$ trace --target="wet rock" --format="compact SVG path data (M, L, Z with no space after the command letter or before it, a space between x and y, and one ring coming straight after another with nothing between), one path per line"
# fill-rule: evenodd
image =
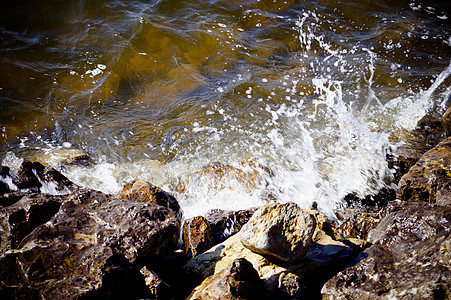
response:
M77 165L88 166L93 162L90 156L85 152L78 149L64 149L60 150L53 150L52 152L36 157L35 160L43 164L48 166L52 166L56 167L63 166Z
M451 106L449 107L448 107L444 115L443 116L442 120L443 126L445 130L446 134L447 137L451 137Z
M11 297L29 292L48 299L69 299L83 297L87 299L117 297L148 298L150 291L145 285L145 278L139 271L142 265L151 265L162 258L176 246L179 234L180 224L173 211L155 204L126 201L92 190L77 190L73 194L60 196L46 196L47 202L56 202L60 205L53 216L46 209L48 221L41 219L39 225L26 235L17 240L19 244L13 249L6 251L0 258L0 268L11 272L0 272L0 294ZM20 206L33 205L33 200L22 199L13 206L18 208L7 221L17 225L26 222L27 211L20 210ZM42 218L43 214L42 209L38 215Z
M205 279L192 293L187 299L244 299L254 299L258 300L267 298L265 292L265 287L258 274L250 262L243 258L238 258L222 270Z
M183 239L185 248L185 252L188 257L194 257L199 254L209 249L214 245L212 231L210 225L205 217L198 216L193 218L192 218L185 221L183 227Z
M171 289L168 284L161 280L157 274L151 270L149 270L145 265L140 271L140 272L144 277L145 281L145 285L148 287L152 299L173 299L173 295Z
M58 211L62 202L61 198L54 196L36 193L26 194L22 193L17 196L20 196L20 200L8 207L2 208L0 211L0 226L3 232L0 237L1 241L0 246L0 255L11 249L18 249L18 247L26 236L31 233L34 229L50 220Z
M335 238L340 239L346 239L355 238L359 239L366 240L368 235L370 231L376 227L380 221L379 215L375 213L369 213L358 210L352 209L347 209L344 211L342 211L337 214L339 216L346 216L342 222L336 227L334 232Z
M187 186L193 186L200 185L209 192L214 193L226 189L241 189L246 192L251 192L259 189L263 189L266 187L267 183L265 179L266 176L272 176L272 171L268 168L252 160L243 160L239 166L234 166L217 162L210 163L194 173L182 178L180 178L170 184L172 189L179 193L188 193Z
M4 207L9 206L15 203L21 199L23 197L29 193L25 192L17 191L13 191L2 195L0 193L0 207Z
M222 242L232 235L236 233L241 229L243 225L247 223L256 209L243 210L235 211L227 211L216 209L207 213L206 218L210 224L213 236L213 241L215 245Z
M282 298L286 296L289 289L298 296L302 295L306 299L311 299L319 296L322 285L339 271L343 269L357 256L359 252L339 241L335 241L328 237L323 232L316 235L320 238L314 242L307 253L301 261L293 264L284 263L282 266L244 247L240 241L239 234L232 236L221 244L217 245L188 261L183 270L195 281L200 282L206 278L222 270L234 260L238 258L244 258L250 262L258 273L264 283L266 288L273 299L291 299L289 298ZM291 281L280 281L279 278L282 273L291 273L299 277L298 287L296 289L289 286L296 283Z
M435 147L424 154L418 162L410 169L408 173L404 175L398 185L397 198L404 201L424 201L441 205L451 206L451 138L440 143Z
M355 265L339 273L324 285L322 292L324 299L447 299L451 296L451 274L450 267L451 255L449 250L451 246L451 212L449 208L422 202L391 202L382 213L384 217L375 230L370 233L369 240L373 245L360 254Z
M312 243L312 237L316 227L316 219L306 210L302 209L296 204L291 202L284 204L276 204L265 206L259 209L254 213L249 222L244 225L239 233L240 239L244 246L255 252L283 262L293 263L300 260L307 252Z
M367 195L363 197L356 196L356 193L351 193L345 196L344 200L346 203L347 207L354 208L366 207L366 208L374 210L379 210L386 205L390 201L395 200L396 196L396 189L387 187L383 188L376 193L371 195ZM403 172L405 173L409 170L405 170ZM407 166L410 168L411 165Z
M5 166L0 166L0 195L7 193L10 191L9 185L7 183L8 178L11 178L10 172L10 168Z
M48 193L68 193L72 190L76 190L77 186L55 169L51 167L45 167L39 162L24 161L21 166L18 173L18 178L15 183L18 189L34 191L40 191Z
M173 210L177 213L181 213L180 207L176 198L171 195L158 187L151 184L145 181L141 180L136 180L124 185L119 198L126 200L142 202L152 203L169 208Z
M394 170L394 182L398 183L402 176L407 173L412 166L420 159L423 154L431 149L445 138L445 130L441 121L426 117L420 121L415 129L411 132L402 133L397 136L391 136L391 143L398 143L397 147L387 154L387 161L390 168Z

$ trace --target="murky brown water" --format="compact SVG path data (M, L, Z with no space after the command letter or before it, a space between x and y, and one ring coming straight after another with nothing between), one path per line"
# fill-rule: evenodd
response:
M373 192L385 185L390 174L383 158L390 145L387 135L402 130L411 130L425 114L439 117L451 93L450 64L451 55L450 12L446 1L277 1L84 1L2 1L0 8L0 158L11 162L11 155L26 159L51 148L66 147L85 150L99 163L109 163L112 180L106 180L97 187L114 193L125 179L111 172L128 164L149 159L162 163L161 185L174 178L189 174L206 164L216 161L237 165L241 160L252 159L271 167L275 174L267 183L281 200L293 199L305 207L317 200L324 210L330 212L340 205L341 198L348 192ZM194 185L192 195L179 196L191 204L199 201L200 205L233 207L236 203L225 204L230 195L217 197ZM259 198L245 193L239 196L253 200L242 200L244 206L255 204ZM153 171L144 167L136 175L147 179ZM93 176L81 176L87 186Z

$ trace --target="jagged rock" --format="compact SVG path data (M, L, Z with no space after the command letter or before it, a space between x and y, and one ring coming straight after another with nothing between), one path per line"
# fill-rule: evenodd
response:
M169 208L173 210L177 213L181 212L180 207L176 198L171 195L163 190L145 181L141 180L135 180L128 184L124 185L119 198L127 200L152 203L163 206Z
M446 207L433 205L429 203L409 202L392 202L381 212L384 217L375 230L370 233L369 240L373 245L360 254L355 265L339 273L325 284L322 290L323 299L448 299L451 295L451 251L451 210Z
M214 245L212 231L206 217L198 216L193 218L186 220L183 226L183 238L185 249L185 253L190 257L194 257L199 254L209 249Z
M300 277L295 274L287 272L283 272L279 275L278 280L277 299L302 299L303 297L305 288Z
M10 173L10 168L5 166L0 166L0 195L10 192L10 189L7 183L6 182L7 178L11 178Z
M144 276L145 280L145 283L148 288L150 292L152 300L153 299L173 299L173 295L171 289L168 285L168 284L161 280L157 274L151 270L149 270L145 265L140 271L140 273Z
M397 147L387 154L387 161L390 168L394 170L394 182L398 183L402 176L407 173L412 166L420 159L423 154L435 146L445 138L445 129L440 120L434 120L426 117L420 121L417 126L412 132L402 133L398 136L391 136L391 142L400 144Z
M451 204L451 136L423 155L419 161L410 169L408 173L404 175L398 185L397 198L404 201L427 201L427 202L450 206Z
M227 211L216 209L207 213L206 217L211 227L213 237L214 245L222 242L232 235L236 233L241 229L244 224L248 222L252 215L255 211L255 209L244 210L234 211Z
M442 120L443 126L445 130L446 134L447 137L451 137L451 105L450 108L449 106L443 116Z
M353 209L347 209L347 210L339 212L338 215L348 215L335 229L334 233L336 239L347 239L354 238L366 240L367 237L370 231L376 227L380 221L378 214L374 213L368 213Z
M292 263L300 260L307 252L312 243L312 237L316 227L316 219L306 210L302 209L294 203L290 202L285 204L276 204L264 206L256 211L248 222L244 225L239 233L240 239L244 246L257 253L270 257L279 261Z
M356 193L351 193L345 196L343 200L346 202L347 207L352 208L356 208L365 207L369 209L375 210L379 210L386 205L390 201L395 200L396 196L396 190L393 188L383 188L374 194L361 197L357 196ZM403 174L407 172L407 170L403 170ZM399 181L399 179L396 180Z
M22 240L37 227L50 220L58 211L62 202L61 198L54 196L36 193L27 194L21 193L21 199L12 205L4 208L0 210L0 227L2 230L0 248L0 255L11 249L17 249Z
M40 162L36 162L24 161L19 169L18 178L15 183L18 189L25 190L36 191L40 191L42 188L42 192L53 193L67 193L74 189L79 188L58 171L51 167L44 167ZM45 186L42 184L45 183Z
M189 277L194 279L199 282L212 275L222 270L236 258L246 258L253 266L257 270L267 289L274 299L282 297L285 292L279 290L289 289L289 286L281 286L279 278L280 274L284 272L292 273L299 277L301 286L297 293L308 299L313 295L318 296L321 288L323 284L356 257L359 252L341 242L333 240L325 234L322 230L318 229L318 233L314 235L318 238L312 245L307 253L300 262L293 264L284 263L282 266L244 247L240 240L239 234L234 235L222 243L217 245L188 261L184 268Z
M28 294L47 299L69 299L83 297L87 299L119 297L150 297L150 291L145 285L144 277L139 271L142 265L149 265L163 257L176 246L179 234L180 224L173 211L155 204L126 201L92 190L77 190L73 194L58 196L45 196L48 202L55 201L56 212L53 216L46 210L49 220L40 219L40 223L45 222L35 228L27 235L21 234L18 245L0 256L0 268L9 272L0 272L0 295L5 299L13 298ZM11 220L11 213L8 222L21 224L28 213L18 209ZM18 208L35 203L29 196L13 205ZM10 208L1 208L3 212ZM42 212L38 215L43 219Z
M238 258L222 270L205 279L192 293L187 299L193 300L198 299L244 299L256 299L254 300L266 299L265 287L258 274L250 262L243 258Z
M321 212L316 209L309 209L311 210L306 210L315 218L316 222L316 226L314 234L312 238L315 242L316 236L321 232L323 232L328 235L332 236L334 235L335 225L332 221L327 218L324 213Z

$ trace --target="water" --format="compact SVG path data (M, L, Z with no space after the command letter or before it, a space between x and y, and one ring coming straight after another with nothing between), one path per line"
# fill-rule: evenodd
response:
M240 209L275 201L293 201L306 208L316 201L320 210L332 217L337 209L344 207L343 198L351 192L363 197L391 184L392 174L385 161L386 153L395 147L389 137L415 128L417 122L426 115L440 117L451 94L451 55L450 12L446 1L349 1L345 4L334 1L143 1L74 1L3 1L0 5L0 160L16 171L23 159L33 159L42 155L50 159L57 149L78 149L86 151L96 161L92 167L74 166L61 169L73 182L110 193L118 193L124 183L137 178L147 180L173 193L178 199L187 217L202 214L213 208Z

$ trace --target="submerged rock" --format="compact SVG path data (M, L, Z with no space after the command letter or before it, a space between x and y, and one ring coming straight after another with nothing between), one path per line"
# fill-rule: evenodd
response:
M57 193L67 193L78 188L75 184L68 179L58 171L51 167L44 167L41 163L37 162L24 161L21 166L18 173L18 177L14 184L21 190L40 191L53 194Z
M189 257L194 257L199 254L211 248L214 244L212 231L210 225L205 217L198 216L193 218L192 218L185 221L183 227L183 238L185 250L185 254Z
M78 149L62 149L60 150L54 150L49 153L36 157L35 160L45 165L49 166L58 167L68 165L77 165L88 166L93 162L90 156L85 152Z
M300 260L307 252L312 243L312 239L316 226L316 219L306 210L302 209L296 204L290 202L285 204L276 204L265 206L259 209L254 213L249 222L244 225L239 233L240 239L244 246L255 252L272 258L280 261L292 263Z
M373 245L360 254L355 265L339 273L324 285L322 292L324 299L448 299L451 295L451 255L449 250L451 246L451 212L448 208L427 203L410 202L393 202L388 205L381 214L385 216L379 224L377 228L370 233L369 240Z
M253 267L252 264L243 258L237 258L222 270L206 278L192 293L187 299L193 300L198 299L244 299L253 299L258 300L267 298L264 285L257 272Z
M143 298L150 297L150 291L145 285L145 277L139 272L142 265L150 265L162 258L177 245L180 223L173 211L155 204L126 201L92 190L77 190L73 194L62 196L39 196L44 198L38 201L31 196L23 198L12 207L2 208L3 215L9 213L9 217L3 219L2 224L9 223L9 233L17 232L15 243L11 242L11 247L0 256L0 280L2 284L0 288L0 295L5 298L28 298L34 295L38 298L59 299L113 297L122 297ZM41 210L35 215L41 219L31 223L33 206ZM21 207L30 207L27 211Z
M398 185L397 198L404 201L424 201L441 205L451 206L451 136L423 155L419 161L412 167L406 175L404 175Z
M153 185L152 184L142 180L136 180L124 185L120 195L118 197L122 199L127 200L152 203L169 208L173 210L177 213L181 213L180 207L176 198L171 195L158 187Z

